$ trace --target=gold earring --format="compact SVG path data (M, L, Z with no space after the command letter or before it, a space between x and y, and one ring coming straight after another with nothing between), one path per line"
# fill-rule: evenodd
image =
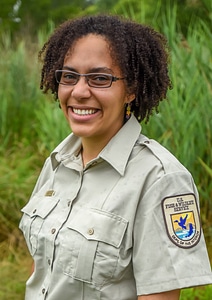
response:
M131 114L131 103L128 103L126 109L126 119L128 120L130 118Z

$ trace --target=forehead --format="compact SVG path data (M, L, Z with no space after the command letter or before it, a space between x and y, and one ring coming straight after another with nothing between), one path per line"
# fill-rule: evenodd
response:
M112 55L111 46L109 42L104 36L92 34L88 34L88 35L82 37L76 40L67 52L64 59L64 65L69 64L80 64L89 65L96 64L105 65L111 67L116 65Z
M110 46L110 43L106 37L102 35L90 33L89 34L82 36L73 41L72 45L71 46L67 52L67 55L72 53L75 50L76 46L77 48L81 46L86 47L88 46L88 48L90 44L97 45L95 44L99 44L103 46L109 50ZM93 46L92 49L94 48Z

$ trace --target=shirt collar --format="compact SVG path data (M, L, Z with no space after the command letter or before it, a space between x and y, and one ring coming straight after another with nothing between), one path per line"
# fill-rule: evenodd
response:
M104 149L100 152L99 156L105 160L123 176L130 155L135 144L139 137L141 131L141 127L140 125L134 116L135 115L131 115L131 117L117 133L109 142Z
M64 161L71 160L75 160L80 150L81 146L81 139L72 133L64 139L54 150L51 154L50 156L53 170L55 170L60 163Z
M139 136L141 130L141 126L132 114L131 117L116 134L99 154L98 158L101 158L106 161L123 176L129 157L134 146ZM50 155L52 164L53 171L63 161L75 161L81 147L81 139L72 133L59 144Z

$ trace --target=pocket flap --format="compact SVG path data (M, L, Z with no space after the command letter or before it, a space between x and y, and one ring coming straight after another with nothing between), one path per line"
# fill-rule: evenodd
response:
M100 241L114 246L118 248L120 246L128 224L128 221L121 217L112 213L96 209L80 209L74 218L69 220L67 224L67 228L77 231L85 237L86 239Z
M35 216L38 216L44 219L48 214L52 211L59 201L59 199L55 197L35 196L34 197L30 199L30 201L20 210L24 213L30 216L31 218Z

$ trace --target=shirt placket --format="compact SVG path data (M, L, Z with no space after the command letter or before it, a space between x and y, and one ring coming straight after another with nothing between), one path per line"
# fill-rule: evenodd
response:
M73 181L71 191L68 195L68 198L66 193L62 194L61 199L58 206L59 208L55 213L53 212L50 217L51 219L47 232L46 241L46 251L45 255L46 259L46 275L41 288L40 295L40 299L44 300L48 298L48 291L51 280L54 262L55 253L57 244L57 237L61 228L63 227L69 216L72 208L72 204L78 193L80 189L83 176L83 172L78 172L78 176L74 183ZM55 173L52 179L51 190L54 191L54 181ZM55 196L53 192L51 196ZM57 198L60 199L60 194ZM54 192L57 194L57 191Z

